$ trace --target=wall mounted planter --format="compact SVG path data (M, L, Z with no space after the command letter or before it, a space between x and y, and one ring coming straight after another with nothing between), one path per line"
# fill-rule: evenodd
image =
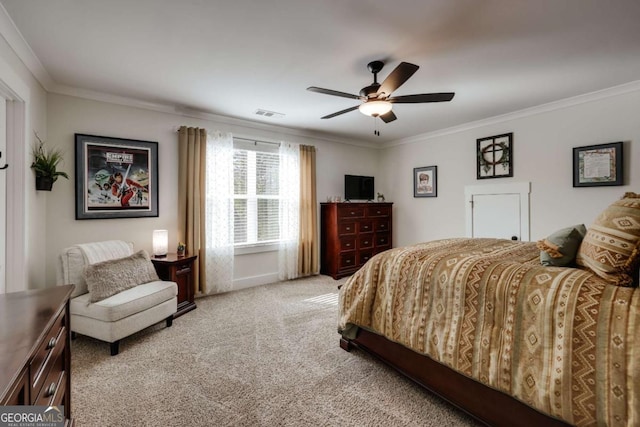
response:
M43 191L52 191L53 181L54 183L53 178L49 177L36 177L36 190Z

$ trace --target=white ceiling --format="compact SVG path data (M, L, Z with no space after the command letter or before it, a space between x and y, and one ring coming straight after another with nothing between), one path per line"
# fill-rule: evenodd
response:
M0 0L0 1L50 78L48 90L63 92L75 88L177 107L178 111L193 110L325 134L335 138L378 145L627 83L640 79L640 1L634 0L277 0ZM317 86L355 94L373 80L366 63L383 58L387 64L380 74L380 81L401 61L417 64L421 69L393 95L453 91L457 95L451 103L393 105L399 120L386 124L378 120L379 137L374 135L374 120L355 111L324 121L319 117L356 105L358 101L308 92L307 86ZM286 114L282 119L264 119L254 114L258 108Z

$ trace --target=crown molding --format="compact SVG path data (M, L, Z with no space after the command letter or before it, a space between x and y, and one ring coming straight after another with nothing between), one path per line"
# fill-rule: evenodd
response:
M331 142L373 149L383 149L401 145L422 142L435 138L531 116L640 90L640 80L585 94L528 108L435 131L421 134L385 143L376 144L362 140L341 138L321 132L304 130L278 125L272 125L249 120L220 115L177 105L157 103L58 84L54 81L22 35L2 4L0 2L0 33L19 58L47 92L149 110L199 119L292 136L311 138Z
M382 144L381 148L388 148L401 145L417 143L444 136L475 129L481 127L492 125L553 111L603 99L634 92L640 90L640 80L636 80L628 83L556 101L516 111L447 128L410 137L397 140Z
M279 125L273 125L215 114L176 105L149 102L129 97L120 96L58 84L54 81L27 42L2 4L0 2L0 34L6 41L26 67L47 92L138 108L221 123L297 137L304 137L331 142L370 148L376 148L366 141L358 140L344 139L320 132L302 130Z
M267 124L259 122L211 113L187 107L161 103L154 103L137 99L63 85L54 85L50 93L51 93L119 105L137 108L186 117L199 119L234 126L270 132L293 137L304 137L329 142L369 148L377 148L365 141L344 139L319 132L304 130L278 125Z
M27 42L2 4L0 4L0 33L19 58L42 86L46 91L50 91L54 87L55 83Z

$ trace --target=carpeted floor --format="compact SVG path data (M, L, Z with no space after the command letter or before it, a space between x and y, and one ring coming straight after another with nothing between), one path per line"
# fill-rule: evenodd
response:
M337 285L342 282L322 276L237 291L195 300L199 308L175 320L171 328L165 328L163 322L121 341L119 355L111 358L107 343L80 336L72 342L72 413L79 426L392 426L473 426L478 425L463 413L424 391L389 368L359 351L346 352L339 348L337 330Z

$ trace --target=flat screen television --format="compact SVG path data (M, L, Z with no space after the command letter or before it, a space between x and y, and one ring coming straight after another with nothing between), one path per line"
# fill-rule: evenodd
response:
M374 177L368 176L345 175L345 200L374 200Z

